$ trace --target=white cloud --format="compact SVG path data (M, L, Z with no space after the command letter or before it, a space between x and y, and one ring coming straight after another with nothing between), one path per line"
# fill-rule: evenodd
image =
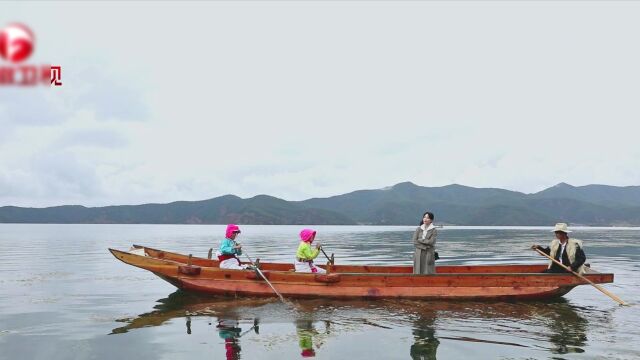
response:
M38 37L37 60L63 64L64 87L14 102L0 96L0 125L12 131L0 134L0 204L45 205L74 202L90 205L203 199L230 193L247 196L264 193L293 200L341 193L364 188L379 188L406 180L429 186L458 183L531 192L563 181L578 185L593 183L640 185L640 148L635 146L640 112L635 100L640 97L640 49L635 45L640 8L630 3L538 3L338 2L144 3L133 6L117 3L70 3L63 8L54 3L10 4L0 17L0 25L17 19L32 26Z

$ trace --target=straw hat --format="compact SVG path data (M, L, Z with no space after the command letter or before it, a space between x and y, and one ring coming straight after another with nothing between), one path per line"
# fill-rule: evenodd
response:
M566 233L570 233L572 231L568 230L568 225L565 223L557 223L555 226L554 230L551 232L558 232L558 231Z

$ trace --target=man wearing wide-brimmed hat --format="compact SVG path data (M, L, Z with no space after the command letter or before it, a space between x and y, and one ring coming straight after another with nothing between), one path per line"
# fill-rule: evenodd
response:
M533 245L531 249L537 249L552 257L566 266L570 267L573 271L581 274L585 272L584 265L586 258L583 249L581 240L569 238L570 231L566 223L557 223L553 231L555 233L556 239L552 240L549 247L543 248L538 245ZM567 272L566 270L551 260L548 267L544 272L557 273Z

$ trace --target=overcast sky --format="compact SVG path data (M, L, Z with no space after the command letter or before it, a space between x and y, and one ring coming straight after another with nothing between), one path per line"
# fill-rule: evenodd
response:
M164 2L62 3L0 3L0 28L17 21L29 25L38 41L28 64L54 63L63 66L62 88L0 88L0 205L39 206L78 204L90 206L205 199L231 193L245 198L264 193L290 200L336 195L359 189L381 188L408 180L427 187L456 183L477 187L497 187L532 193L561 182L573 184L640 185L640 20L640 2L505 2L336 2Z

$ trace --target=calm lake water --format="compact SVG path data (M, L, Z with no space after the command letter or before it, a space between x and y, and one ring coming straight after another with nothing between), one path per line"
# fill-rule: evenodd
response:
M0 224L0 359L291 359L314 356L319 359L602 359L640 359L640 313L636 304L640 293L640 228L576 228L572 237L584 240L587 258L593 269L615 273L615 282L605 287L634 306L622 307L590 286L579 286L560 300L543 302L364 301L293 300L296 309L291 309L272 299L199 297L181 292L149 272L129 266L117 260L107 251L108 247L128 249L133 243L206 257L208 249L216 246L224 233L224 226L168 225L24 225ZM544 244L551 240L550 228L450 228L440 229L437 247L441 257L437 264L527 263L542 262L541 258L527 248L534 242ZM318 226L318 238L328 251L336 254L336 264L410 264L413 248L410 240L413 227ZM297 236L301 226L242 226L243 232L239 239L248 253L265 261L291 261L298 243Z

